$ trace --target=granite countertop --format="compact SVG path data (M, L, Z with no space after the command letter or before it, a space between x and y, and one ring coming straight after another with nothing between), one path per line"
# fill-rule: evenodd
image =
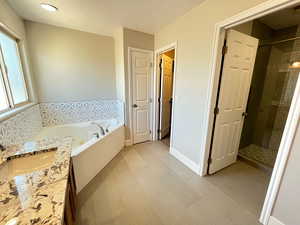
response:
M22 145L11 147L4 152L0 152L0 171L5 165L8 159L12 157L17 157L21 154L32 154L46 149L57 148L54 156L54 160L49 167L29 173L16 176L10 179L8 175L0 178L0 225L6 225L10 220L12 225L23 225L44 224L59 225L63 224L64 207L65 199L65 195L67 187L70 162L72 139L68 137L63 139L52 139L37 141L35 147L31 149Z

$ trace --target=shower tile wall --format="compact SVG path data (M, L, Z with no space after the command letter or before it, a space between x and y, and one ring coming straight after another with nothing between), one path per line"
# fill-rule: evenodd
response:
M240 148L243 148L253 143L254 132L259 110L258 106L263 93L264 87L265 76L267 72L267 68L266 66L268 63L271 51L271 47L269 46L267 47L258 49L256 59L251 86L247 109L248 115L245 121L241 138ZM257 38L260 40L268 40L272 38L273 30L259 21L255 20L252 27L252 36Z
M245 121L240 148L240 155L244 156L247 158L255 160L272 167L275 161L285 124L288 114L296 83L300 69L294 69L290 68L290 62L300 60L299 54L300 50L300 40L297 41L291 41L269 46L259 47L258 53L253 75L252 87L249 99L248 110L249 116ZM253 35L261 40L274 41L295 37L300 35L300 31L297 26L277 31L273 31L260 23L257 22L253 24ZM265 32L265 37L271 34L273 38L262 38L261 31Z

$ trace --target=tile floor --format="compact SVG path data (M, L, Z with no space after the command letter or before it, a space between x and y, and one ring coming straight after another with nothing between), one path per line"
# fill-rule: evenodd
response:
M192 172L168 153L168 146L160 142L152 142L137 145L127 148L115 157L78 195L78 212L77 225L204 225L259 225L258 218L260 210L265 193L269 177L263 172L244 163L239 161L235 164L212 176L202 178Z
M170 146L170 136L168 136L164 138L160 141L163 143L168 146Z
M239 149L239 155L244 158L256 161L270 168L273 168L274 165L276 160L277 155L277 151L270 149L264 148L260 146L253 144L251 144L243 148Z

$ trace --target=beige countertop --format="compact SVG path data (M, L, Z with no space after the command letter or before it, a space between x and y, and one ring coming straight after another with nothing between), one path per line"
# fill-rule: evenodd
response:
M0 183L0 225L25 225L44 224L59 225L63 224L64 206L69 172L72 138L64 138L63 140L57 139L42 140L35 143L34 147L28 148L28 146L21 145L11 147L3 152L0 152L0 169L2 172ZM3 169L8 163L7 159L25 154L28 155L32 155L33 153L40 152L46 149L57 148L54 156L54 160L45 168L31 172L11 177L7 175L3 174Z

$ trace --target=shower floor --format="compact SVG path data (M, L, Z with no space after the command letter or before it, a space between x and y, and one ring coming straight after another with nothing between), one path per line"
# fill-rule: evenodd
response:
M239 149L239 156L253 161L253 160L266 166L273 168L273 166L274 166L277 154L277 151L270 149L264 148L260 146L258 146L254 144L251 144L246 147Z

